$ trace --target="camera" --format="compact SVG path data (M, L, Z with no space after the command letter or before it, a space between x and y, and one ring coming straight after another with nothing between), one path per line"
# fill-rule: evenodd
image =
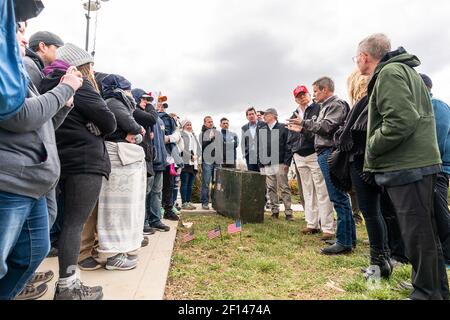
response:
M134 136L136 143L137 144L141 144L143 140L143 138L141 134L138 134Z

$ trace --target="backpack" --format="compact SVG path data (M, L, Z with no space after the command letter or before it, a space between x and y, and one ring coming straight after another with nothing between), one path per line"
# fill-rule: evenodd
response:
M0 121L8 119L18 112L25 100L27 94L28 78L22 62L16 37L16 26L13 0L0 0L0 26L2 36L0 39L0 61L3 61L0 65Z

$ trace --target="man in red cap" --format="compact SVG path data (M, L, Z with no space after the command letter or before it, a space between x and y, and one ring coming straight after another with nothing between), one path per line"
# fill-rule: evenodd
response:
M333 207L329 199L324 178L317 160L317 154L314 148L314 139L315 137L313 133L303 130L300 132L289 131L288 143L292 151L297 173L301 182L298 189L303 191L305 219L307 223L307 227L301 232L306 235L323 232L322 240L329 240L334 238L334 230ZM295 88L293 92L295 100L298 106L290 119L299 118L306 120L316 119L320 111L320 105L312 101L311 96L306 86L300 85Z

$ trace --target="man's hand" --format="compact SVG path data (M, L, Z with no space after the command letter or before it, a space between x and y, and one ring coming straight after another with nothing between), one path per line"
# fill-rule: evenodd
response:
M72 96L72 98L71 96L67 102L66 102L65 106L69 107L73 107L74 103L74 96Z
M284 164L283 165L282 163L281 168L284 172L284 173L288 173L289 171L289 166L288 166Z
M64 83L72 87L74 91L77 91L81 86L83 82L83 80L81 72L79 71L74 67L70 67L67 71L65 75L61 78L61 83Z
M141 135L144 137L146 133L146 131L141 125Z
M303 128L302 125L302 119L298 118L293 118L295 119L286 119L287 123L287 127L290 131L297 132L301 132Z
M164 140L166 144L170 143L170 139L169 136L165 136L164 139Z

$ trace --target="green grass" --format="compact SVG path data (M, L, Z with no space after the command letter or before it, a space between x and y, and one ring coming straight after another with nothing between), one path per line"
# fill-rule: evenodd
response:
M306 226L301 213L295 213L295 222L286 222L283 217L276 221L266 218L264 224L243 224L242 242L239 234L231 235L226 234L226 226L234 221L217 215L202 215L194 214L184 215L185 222L193 222L196 238L190 243L181 243L182 235L187 232L183 227L179 229L173 255L166 292L166 299L258 299L339 299L360 300L375 299L379 300L402 299L407 298L408 292L397 290L400 280L409 280L411 269L409 265L396 268L393 275L389 281L383 280L378 283L367 283L359 269L368 265L369 247L361 241L368 238L364 226L358 226L358 243L357 248L352 255L330 257L319 254L324 244L320 239L320 235L304 236L299 231ZM207 233L218 225L224 230L223 239L208 240Z

